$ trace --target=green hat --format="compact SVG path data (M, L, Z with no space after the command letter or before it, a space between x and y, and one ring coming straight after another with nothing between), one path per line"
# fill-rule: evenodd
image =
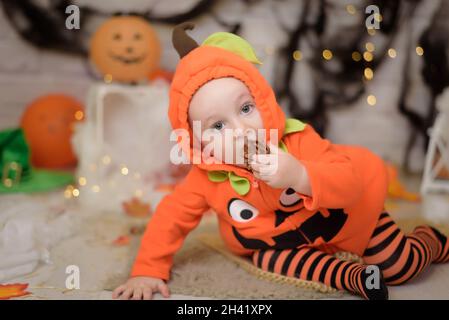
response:
M67 172L43 170L33 168L30 163L30 151L22 129L19 128L0 131L0 194L4 193L23 192L27 193L49 191L49 190L64 186L74 181L73 175Z

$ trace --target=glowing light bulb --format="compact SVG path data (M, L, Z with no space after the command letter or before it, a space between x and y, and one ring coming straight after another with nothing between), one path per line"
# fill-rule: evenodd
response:
M363 59L364 57L365 61L369 62L373 60L373 56L371 52L365 51L363 54Z
M329 49L325 49L324 51L323 49L322 55L325 60L329 60L332 59L333 55L331 51Z
M422 56L424 53L424 49L422 47L418 46L416 48L416 52L418 56Z
M82 186L86 185L87 181L88 180L84 177L79 177L78 182L80 186Z
M368 95L367 99L367 103L372 106L374 106L376 104L377 100L375 96L373 95Z
M383 19L382 15L378 13L376 13L374 14L374 18L377 22L381 22Z
M395 49L391 48L388 50L388 53L389 57L394 58L397 56L397 53Z
M352 54L352 59L357 62L361 60L361 54L359 52L355 51Z
M367 80L372 80L374 75L374 73L372 69L368 67L364 69L364 75Z
M355 6L350 4L346 6L346 10L349 14L354 15L356 12L356 8L354 7Z
M365 46L367 51L369 52L373 52L375 49L375 47L373 43L369 42L367 42Z
M302 54L300 50L295 50L293 53L293 59L296 61L300 61L302 58Z

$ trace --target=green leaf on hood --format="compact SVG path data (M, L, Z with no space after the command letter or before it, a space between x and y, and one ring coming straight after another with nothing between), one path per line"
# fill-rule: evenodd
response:
M306 124L302 122L299 120L293 118L290 118L286 119L286 120L284 132L284 135L295 132L303 131L305 128Z
M221 48L232 52L238 55L248 61L254 63L258 64L262 64L257 57L253 48L247 41L240 37L232 33L224 32L216 32L209 36L202 44L204 46L212 46Z

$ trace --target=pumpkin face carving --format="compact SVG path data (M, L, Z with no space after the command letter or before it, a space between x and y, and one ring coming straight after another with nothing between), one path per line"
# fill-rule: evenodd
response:
M99 27L93 36L91 42L90 59L104 76L110 77L113 81L128 82L137 82L148 77L149 74L155 71L158 66L161 52L160 44L157 35L148 22L142 18L135 16L120 16L109 19Z

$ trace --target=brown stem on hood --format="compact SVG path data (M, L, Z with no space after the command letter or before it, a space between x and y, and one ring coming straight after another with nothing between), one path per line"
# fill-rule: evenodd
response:
M178 53L181 59L182 58L194 49L198 47L197 42L190 37L186 32L186 30L192 30L195 25L190 22L184 22L174 27L172 34L172 42L174 47Z

